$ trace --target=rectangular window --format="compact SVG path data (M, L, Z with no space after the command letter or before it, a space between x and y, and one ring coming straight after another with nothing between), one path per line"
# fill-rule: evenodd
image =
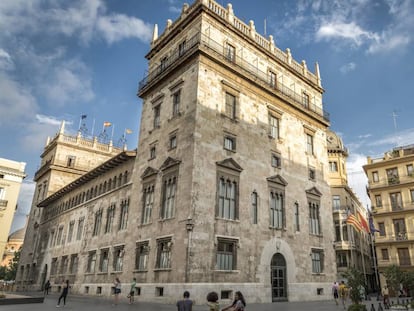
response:
M257 192L253 192L251 196L252 214L252 222L253 224L257 224L258 222L258 196Z
M186 42L185 40L179 44L178 48L179 56L182 56L184 53L186 49Z
M270 137L275 139L279 138L279 119L272 115L269 115L269 135Z
M272 167L279 168L281 168L281 158L280 154L272 153L271 158L271 163Z
M70 156L67 156L67 167L69 167L73 168L75 166L75 162L76 158L75 156L68 155Z
M414 176L414 169L413 164L408 164L410 165L406 165L407 175L410 176Z
M144 206L143 207L143 211L142 224L147 224L150 222L151 218L152 211L154 199L154 185L148 185L144 188L143 195L143 202Z
M411 262L409 249L407 248L398 248L398 254L399 262L400 266L411 266Z
M58 271L58 258L52 258L51 265L51 275L56 275Z
M71 221L69 224L68 232L67 237L67 241L69 244L72 240L73 233L74 229L75 221Z
M70 274L76 274L78 269L78 255L76 254L72 254L74 255L71 255L70 265L69 270L70 268Z
M305 108L309 108L309 103L310 99L309 94L308 94L305 92L303 92L302 95L302 103Z
M269 71L269 84L272 88L276 88L277 86L277 76L275 72Z
M84 217L83 217L79 219L78 224L77 231L76 240L80 240L82 237L84 222Z
M341 205L340 196L338 195L333 195L332 198L332 206L334 211L339 211L341 207Z
M382 236L386 236L386 233L385 226L384 222L379 222L378 225L379 235Z
M397 211L403 209L402 199L401 194L400 192L396 192L394 193L390 193L390 199L391 207L393 211Z
M323 272L323 252L319 250L312 250L311 254L312 264L312 273L316 273L318 274Z
M224 139L224 149L231 151L235 151L236 149L236 138L229 136L225 136Z
M96 251L90 251L88 255L88 258L87 271L85 272L89 273L93 273L95 272L96 260L97 254L96 256Z
M394 232L396 241L397 240L407 240L407 234L404 217L400 219L393 219Z
M334 222L335 232L335 240L336 242L340 242L341 240L341 227L340 222L339 220L335 220Z
M313 140L313 136L309 134L306 134L306 141L307 149L306 149L308 154L310 155L314 155L314 149Z
M297 202L295 202L294 207L294 230L298 232L300 231L300 220L299 215L300 217L299 210L299 203Z
M271 189L270 194L270 225L272 228L279 229L283 229L285 226L284 216L285 212L284 207L284 200L283 195Z
M92 236L96 236L100 234L101 225L102 221L102 211L100 208L95 214L95 218L93 231Z
M60 245L64 242L62 240L63 234L63 226L60 226L58 230L56 245Z
M163 71L167 68L167 59L168 61L167 57L163 57L160 61L160 70Z
M330 172L338 172L338 163L335 161L329 161L329 168Z
M320 220L319 203L310 200L309 205L309 218L310 230L310 234L317 235L321 235Z
M346 253L338 253L337 256L337 267L345 267L349 266L347 264L347 257Z
M236 55L235 51L235 47L227 43L225 49L226 47L225 54L226 57L229 61L234 62L235 62L235 53Z
M163 181L162 205L161 212L161 218L164 219L168 219L173 217L174 215L175 198L176 194L176 176L170 176Z
M236 260L237 240L225 239L218 238L217 248L216 269L219 270L225 270L227 271L236 270Z
M115 214L115 205L111 205L107 210L107 214L105 228L105 233L109 233L112 232L112 228L114 220Z
M99 270L101 272L108 272L109 253L109 249L103 249L100 251L100 255Z
M150 242L146 241L144 242L140 242L136 244L136 252L135 265L135 269L139 271L146 271L147 269L148 264L149 248L149 243Z
M384 248L380 250L382 251L381 252L382 260L389 260L389 256L388 249Z
M414 201L414 189L410 189L410 195L412 204Z
M393 184L398 184L399 182L399 178L398 171L397 167L393 167L395 168L387 169L386 172L387 176L388 184L392 185Z
M159 105L153 108L154 110L154 122L153 120L154 129L160 127L160 113L161 105Z
M119 246L121 247L115 247L114 249L113 268L114 271L122 271L123 269L123 262L124 252L125 254L124 246Z
M377 207L382 207L382 199L381 195L375 195L376 208Z
M314 168L309 168L308 170L308 174L309 180L315 181L316 177L316 173Z
M181 94L181 90L177 90L173 95L173 99L172 116L174 117L178 116L180 112L180 108Z
M68 269L69 261L69 257L67 256L63 256L61 262L60 274L66 274Z
M121 203L121 210L119 223L118 230L123 230L127 228L128 217L129 207L129 198L125 200L122 200Z
M227 92L226 91L225 98L225 115L230 118L233 119L237 118L236 117L236 97L233 95Z
M176 135L172 135L171 137L170 135L169 142L169 149L175 149L177 146L177 137Z
M236 200L236 195L238 191L238 186L237 182L223 177L219 179L218 200L218 214L217 216L221 218L235 220L236 218L236 211L237 207Z
M378 171L374 171L373 173L372 171L372 179L374 183L380 182L379 181L379 176Z
M156 157L156 147L157 146L153 145L151 146L150 147L150 159L155 159Z
M157 253L156 268L161 269L170 269L171 267L171 257L172 243L171 238L167 238L169 239L161 239L157 240Z

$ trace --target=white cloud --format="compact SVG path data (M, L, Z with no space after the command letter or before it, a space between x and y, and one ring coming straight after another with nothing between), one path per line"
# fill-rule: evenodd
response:
M358 138L361 139L369 138L373 135L371 134L362 134L364 135L359 135Z
M34 113L38 108L35 98L19 83L0 73L0 125L8 125L12 124L19 125L23 124L32 117Z
M371 206L369 197L367 196L366 189L367 184L368 180L363 169L363 165L367 164L367 157L364 155L356 153L351 153L347 160L347 164L348 182L349 185L360 200L364 207Z
M367 39L376 39L378 36L375 34L364 30L354 22L349 23L335 22L329 22L320 26L316 33L316 39L319 40L327 39L325 40L338 39L342 39L351 41L354 45L359 46Z
M35 188L35 182L30 179L25 179L21 185L18 200L18 207L15 212L13 222L11 228L10 233L14 232L19 229L23 228L26 222L26 216L30 213L31 205Z
M341 73L346 74L350 72L355 70L356 68L356 64L353 62L351 62L342 66L341 67L340 69Z
M14 65L11 57L6 51L0 48L0 70L9 70L13 69Z
M376 140L374 140L368 143L369 146L401 146L413 144L414 140L414 128L409 128L411 129L408 129L391 134Z
M411 41L410 37L406 35L392 34L383 34L383 35L372 43L369 47L367 51L367 53L373 54L378 53L387 53L394 50L401 48L408 45Z
M39 122L39 123L52 125L59 126L61 124L62 120L56 119L55 117L42 115L40 114L36 114L36 120L40 121Z

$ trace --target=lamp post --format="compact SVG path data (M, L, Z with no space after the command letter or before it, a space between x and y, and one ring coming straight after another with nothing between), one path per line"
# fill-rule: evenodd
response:
M185 283L187 283L189 278L190 257L191 255L191 246L192 232L194 227L194 223L191 217L188 217L185 224L187 233L188 233L188 239L186 256L186 260L185 279Z

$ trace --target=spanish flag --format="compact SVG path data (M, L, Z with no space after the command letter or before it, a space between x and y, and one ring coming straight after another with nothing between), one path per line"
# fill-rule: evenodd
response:
M113 124L111 122L105 121L103 124L104 127L109 127Z
M358 211L357 210L357 215L362 228L368 233L370 233L370 229L367 221L363 215Z
M126 130L125 128L125 133L127 134L131 134L133 131L132 130L127 128Z

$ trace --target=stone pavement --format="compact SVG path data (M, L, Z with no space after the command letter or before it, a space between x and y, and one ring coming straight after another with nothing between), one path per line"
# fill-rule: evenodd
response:
M66 307L56 308L56 304L58 299L58 294L52 294L45 297L44 303L24 304L0 306L0 311L34 311L57 310L64 310L111 311L136 311L140 310L151 311L177 310L175 305L171 305L143 302L138 301L130 306L126 297L120 297L120 303L116 306L112 305L113 301L107 298L99 297L92 297L68 295ZM329 301L305 302L283 302L273 303L251 304L247 305L246 311L332 311L340 311L344 310L341 305L337 306L333 300ZM367 301L363 302L367 305L367 311L371 310L372 303L377 311L379 302L372 298L372 301ZM192 310L197 311L208 310L207 305L196 305ZM38 296L42 293L31 293L32 297L34 295Z

